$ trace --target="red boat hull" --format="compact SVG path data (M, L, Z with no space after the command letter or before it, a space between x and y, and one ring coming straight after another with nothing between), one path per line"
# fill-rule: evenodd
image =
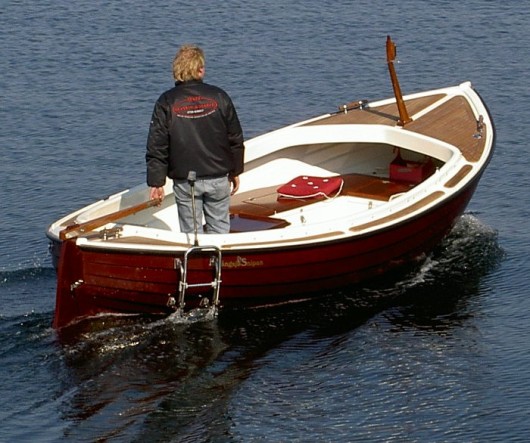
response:
M294 246L261 250L223 251L220 302L222 307L258 305L296 300L361 282L421 259L435 247L450 230L469 202L478 181L477 176L473 183L457 195L418 216L376 232L339 241L322 242L317 245ZM178 296L180 276L176 262L183 255L90 249L80 249L74 241L64 241L60 247L56 308L53 326L59 328L79 319L101 313L123 313L167 315L175 311L172 303ZM189 283L212 281L212 270L208 258L197 258L190 262L188 267ZM194 296L186 299L187 306L193 305Z

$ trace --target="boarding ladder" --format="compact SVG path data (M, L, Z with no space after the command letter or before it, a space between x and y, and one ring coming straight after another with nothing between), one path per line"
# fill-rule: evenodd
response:
M184 255L184 259L177 259L176 262L180 271L179 294L176 309L182 313L185 305L185 299L186 291L190 288L213 288L213 293L211 299L211 305L217 307L219 303L219 296L221 281L222 255L220 248L216 246L200 246L196 245L189 248ZM213 281L188 284L188 268L191 257L197 257L209 256L209 262L213 269ZM208 307L208 297L201 298L200 307Z

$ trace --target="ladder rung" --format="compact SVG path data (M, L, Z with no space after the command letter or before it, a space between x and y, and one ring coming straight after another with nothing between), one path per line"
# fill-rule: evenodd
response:
M186 288L208 287L213 287L217 286L218 282L216 281L211 281L213 282L205 283L198 283L194 284L182 283L184 284Z

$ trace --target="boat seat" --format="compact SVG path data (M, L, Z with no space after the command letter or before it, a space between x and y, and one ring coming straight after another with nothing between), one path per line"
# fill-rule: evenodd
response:
M312 198L320 196L331 198L340 194L344 181L340 176L324 177L319 177L303 175L295 178L277 189L278 198Z
M231 215L240 215L244 217L270 217L282 212L301 207L327 199L327 196L319 195L313 197L291 198L279 198L278 185L248 191L232 196L230 211ZM403 193L411 189L415 185L391 180L387 178L360 174L344 174L340 176L344 182L339 196L351 196L382 201L389 201L392 195Z

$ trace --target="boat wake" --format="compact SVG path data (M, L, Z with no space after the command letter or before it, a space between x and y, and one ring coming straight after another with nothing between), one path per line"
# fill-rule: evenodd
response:
M385 277L369 283L346 294L345 299L357 306L389 305L407 303L408 298L414 304L418 299L433 300L439 294L441 298L461 295L463 291L471 292L476 291L482 277L492 270L504 256L504 252L498 243L498 236L496 231L483 223L471 213L467 213L462 216L448 236L441 243L437 248L416 267L407 273Z
M470 212L462 216L451 232L425 262L410 283L413 285L427 283L440 280L464 283L471 275L483 275L495 266L504 255L504 252L498 243L498 232L484 224Z
M209 306L211 307L200 308L196 308L186 312L179 310L160 321L169 324L180 324L187 325L202 322L208 322L212 321L216 319L218 315L218 308L215 306Z
M484 280L503 258L504 252L498 243L497 232L484 224L472 214L467 213L460 219L451 232L431 255L415 270L393 281L379 281L376 286L364 287L351 296L353 300L361 300L366 305L379 306L378 312L384 312L384 316L393 324L399 327L410 326L421 329L440 331L446 331L474 316L475 301L484 291Z
M100 314L83 320L58 331L60 341L68 351L76 353L82 350L86 353L86 348L98 348L97 354L105 354L128 348L133 348L141 344L143 340L164 330L170 330L176 333L194 325L213 323L218 318L218 307L210 306L191 310L184 312L178 311L166 317L155 319L148 316L143 316L135 314Z

